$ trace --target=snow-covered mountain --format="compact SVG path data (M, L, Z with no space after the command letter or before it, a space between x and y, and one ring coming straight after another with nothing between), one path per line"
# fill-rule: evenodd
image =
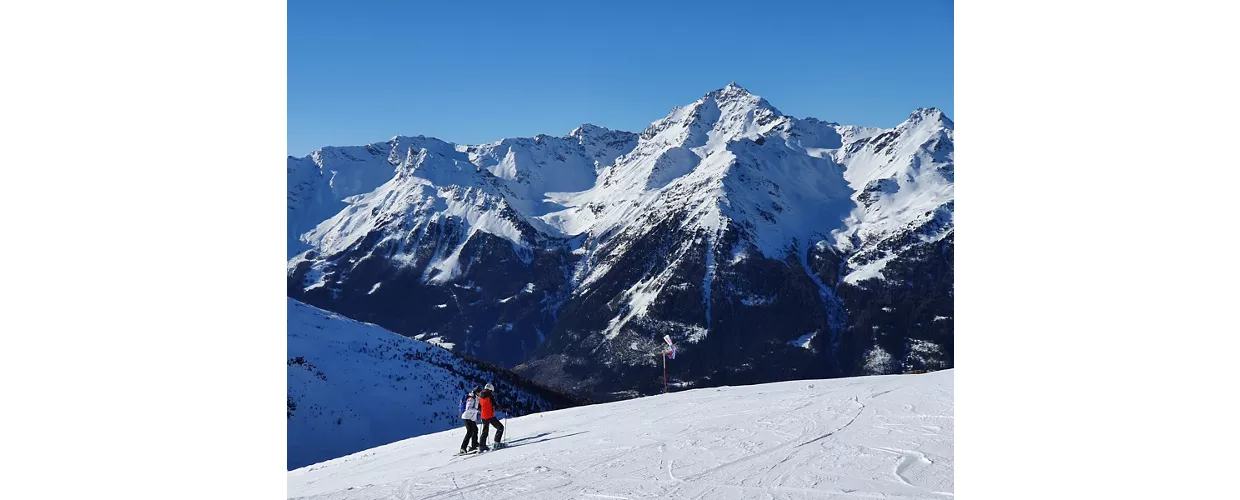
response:
M395 172L395 152L409 147L417 139L404 137L397 137L385 143L376 143L358 147L324 147L303 158L289 158L287 170L288 178L287 213L288 237L288 251L290 256L310 248L298 237L348 206L349 197L369 192L392 178Z
M416 437L288 472L288 497L303 499L523 498L558 499L683 498L875 498L948 500L954 497L954 437L953 370L932 373L789 382L695 390L553 411L509 419L505 439L511 447L477 456L452 457L464 433L458 430Z
M326 162L322 151L290 162L290 213L294 200L337 200L303 205L297 229L290 214L290 239L306 249L290 259L288 295L407 335L441 339L457 351L510 367L542 383L602 397L654 392L661 387L661 337L669 334L683 349L668 373L688 385L770 381L803 377L893 373L908 369L952 366L953 122L936 109L919 109L891 130L853 126L785 115L764 99L732 83L670 113L637 135L586 125L563 137L507 139L480 146L463 146L420 137L350 149L353 160ZM389 177L368 192L332 191L338 183L319 180L313 190L293 174L295 164L302 171L334 172L362 190L389 169Z
M360 323L288 298L288 467L292 469L410 437L460 427L458 405L460 396L472 388L491 382L497 387L497 399L515 416L570 406L573 402L564 396L536 387L506 371L458 357L443 349L393 333L375 325Z

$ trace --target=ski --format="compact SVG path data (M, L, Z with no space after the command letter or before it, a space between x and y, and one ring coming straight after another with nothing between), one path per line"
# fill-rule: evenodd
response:
M498 450L503 449L510 447L511 446L505 444L497 447L493 446L488 448L484 450L480 449L475 450L462 454L458 453L453 455L453 457L463 457L468 458L484 454L488 454Z

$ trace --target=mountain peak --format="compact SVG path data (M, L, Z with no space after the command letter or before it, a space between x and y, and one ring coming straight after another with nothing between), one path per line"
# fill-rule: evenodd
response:
M912 112L906 122L912 124L918 124L923 122L936 123L948 128L952 128L954 124L941 109L934 107L921 107Z
M753 94L743 87L739 86L734 80L724 87L708 92L705 97L708 98L715 98L716 100L723 101L737 100L749 98L756 98L760 100L761 98Z
M709 92L689 105L674 107L666 117L651 124L639 135L642 140L656 140L663 144L693 147L709 145L711 149L726 144L729 140L744 137L756 137L769 131L783 114L766 100L731 81L727 86Z
M735 82L731 82L725 87L707 93L700 102L713 101L719 108L735 112L745 113L751 110L765 110L777 116L782 116L782 113L762 97L752 93Z
M909 118L899 125L899 128L922 127L954 129L956 125L940 108L918 108L909 114Z
M568 137L581 138L585 136L611 131L605 127L601 127L590 123L584 123L569 132Z

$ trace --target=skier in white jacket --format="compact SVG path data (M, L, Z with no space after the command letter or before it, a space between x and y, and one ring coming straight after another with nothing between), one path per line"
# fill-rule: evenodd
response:
M461 417L466 427L467 433L462 442L460 453L463 454L476 450L479 446L477 421L479 417L479 409L477 395L480 389L476 387L471 392L466 394L462 399L460 407L462 412Z

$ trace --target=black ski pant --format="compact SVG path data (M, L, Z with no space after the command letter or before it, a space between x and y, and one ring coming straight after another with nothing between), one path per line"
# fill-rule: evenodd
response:
M468 432L462 442L461 449L468 449L465 447L469 444L471 448L478 448L478 429L477 425L473 420L467 419L462 419ZM485 439L485 435L484 433L483 439Z
M496 428L495 443L499 443L501 442L504 429L503 425L499 419L493 416L493 417L483 420L483 428L481 434L480 441L482 444L486 444L490 426L494 426Z

